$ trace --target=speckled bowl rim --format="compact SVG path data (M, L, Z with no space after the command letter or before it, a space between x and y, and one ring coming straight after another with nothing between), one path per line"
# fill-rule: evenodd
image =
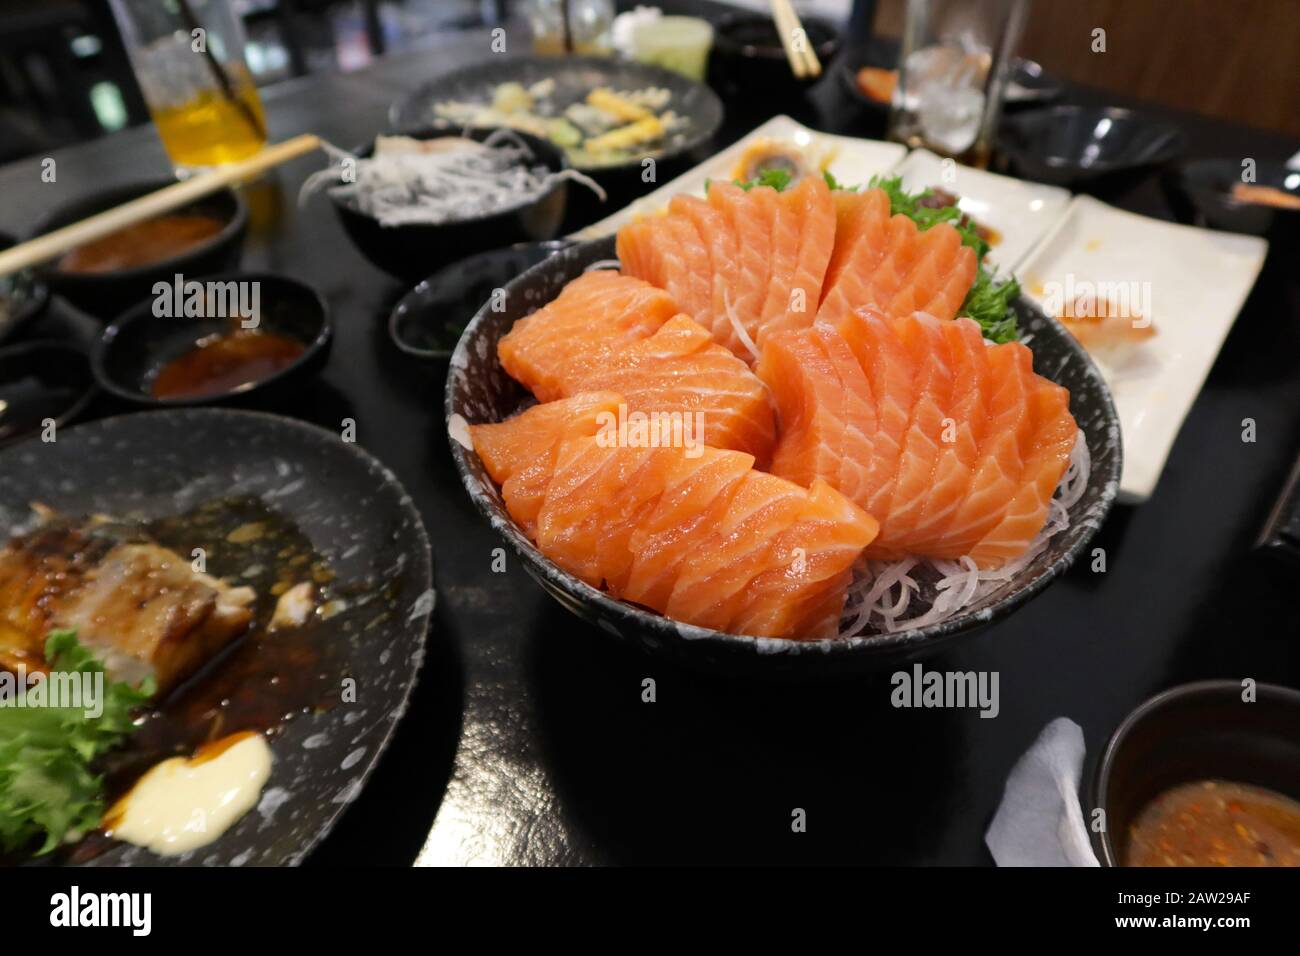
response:
M1084 530L1063 553L1033 579L986 606L933 625L877 635L800 640L732 634L682 622L613 598L565 571L546 558L505 513L495 486L487 489L471 470L471 450L460 443L449 426L448 438L456 468L474 505L529 566L530 573L541 574L546 582L584 604L594 605L604 616L672 638L679 637L690 643L753 651L757 655L809 655L818 653L831 657L907 649L937 643L1002 617L1038 594L1069 567L1098 530L1116 499L1122 467L1122 447L1118 415L1110 392L1094 361L1060 323L1049 317L1022 295L1017 303L1020 310L1056 327L1072 360L1082 364L1085 376L1093 382L1105 422L1105 443L1111 452L1109 469L1098 468L1095 451L1088 487L1100 486L1099 497L1085 515L1071 515L1072 527L1082 525ZM444 413L447 424L455 414L464 418L458 403L460 371L468 367L471 346L489 310L486 304L470 321L452 355L445 392ZM524 283L546 270L556 269L569 258L589 263L613 258L613 236L573 245L524 272L507 286L507 290Z

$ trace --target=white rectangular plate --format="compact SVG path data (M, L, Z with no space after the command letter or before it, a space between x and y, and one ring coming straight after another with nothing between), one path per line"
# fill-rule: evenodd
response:
M659 188L604 219L587 227L575 234L578 239L593 239L612 234L621 226L641 214L654 211L666 205L673 196L684 193L702 197L707 180L731 180L733 169L746 149L759 139L789 140L813 153L830 156L828 169L838 181L850 185L865 183L871 176L887 172L905 155L906 149L900 144L840 136L815 132L782 114L766 122L736 143Z
M1003 272L1013 271L1064 212L1070 200L1070 191L1057 187L1024 181L956 164L946 171L941 157L926 150L912 150L891 172L902 176L904 188L912 193L929 188L940 188L960 196L959 208L977 224L993 229L1001 237L988 254L986 261Z
M1263 239L1172 224L1123 211L1086 196L1076 196L1061 219L1016 270L1025 294L1051 311L1056 302L1090 290L1115 302L1114 289L1126 290L1140 304L1139 313L1150 318L1157 334L1138 345L1122 365L1101 365L1119 412L1124 446L1124 464L1120 493L1123 501L1144 501L1153 491L1178 432L1259 273L1268 248Z

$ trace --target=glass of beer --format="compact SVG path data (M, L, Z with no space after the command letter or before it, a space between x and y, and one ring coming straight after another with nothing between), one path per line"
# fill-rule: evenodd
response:
M242 25L229 0L109 0L144 97L166 151L181 177L207 168L243 159L259 151L267 140L265 117L253 78L244 58L245 39Z
M898 79L890 117L890 137L913 147L923 147L966 164L986 167L1007 81L1011 56L1021 33L1027 11L1027 0L908 0L899 61Z

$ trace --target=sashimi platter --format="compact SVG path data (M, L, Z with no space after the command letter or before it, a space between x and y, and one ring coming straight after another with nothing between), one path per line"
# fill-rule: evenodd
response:
M935 206L886 175L847 185L821 169L766 168L749 180L715 179L624 219L614 235L570 247L524 273L471 321L452 360L446 407L454 455L471 496L552 595L614 634L687 656L704 647L730 654L916 653L1011 610L1062 572L1099 525L1117 492L1121 459L1116 411L1093 363L1070 335L1019 295L1018 283L987 265L988 241L958 208Z

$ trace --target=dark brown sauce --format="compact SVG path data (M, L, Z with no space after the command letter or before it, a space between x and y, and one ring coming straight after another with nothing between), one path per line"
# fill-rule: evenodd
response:
M241 330L205 337L190 351L169 362L158 371L151 385L151 394L157 398L195 398L225 394L265 380L295 362L306 351L303 343L283 335L255 330Z
M132 225L74 249L59 259L57 267L61 272L95 274L136 268L177 256L208 241L221 232L226 223L212 216L199 214L169 214Z

